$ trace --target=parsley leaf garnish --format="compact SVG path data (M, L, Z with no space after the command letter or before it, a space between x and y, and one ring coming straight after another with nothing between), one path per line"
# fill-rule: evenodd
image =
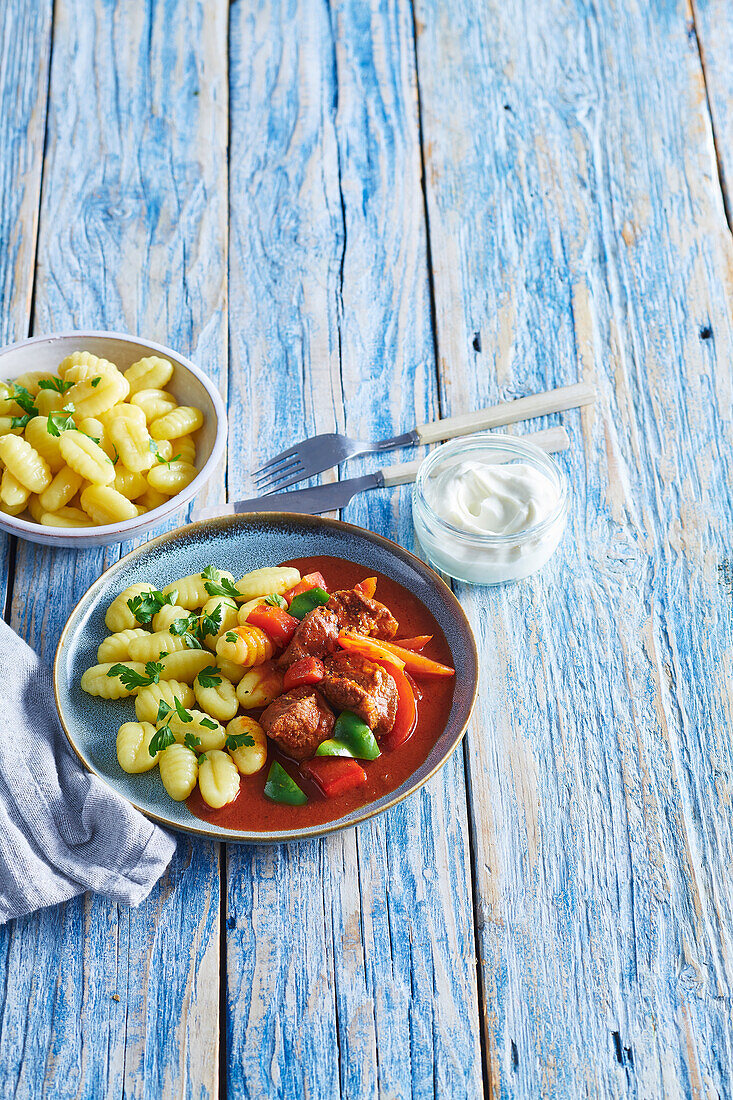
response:
M217 635L221 627L222 611L218 605L211 613L199 614L193 612L187 616L176 620L169 626L169 632L174 636L183 638L188 648L197 649L203 649L205 638L209 635Z
M39 415L38 410L34 403L34 399L26 388L17 384L13 385L12 399L22 408L24 412L32 417Z
M23 428L34 418L29 414L23 414L25 415L11 417L11 428Z
M208 688L215 687L221 684L222 680L222 676L220 670L214 666L208 666L197 674L197 680L200 686L204 688Z
M91 385L94 389L98 386L101 381L101 376L97 376L91 380Z
M218 723L208 718L202 718L200 721L200 726L214 731L218 729L219 727Z
M205 583L205 590L212 596L226 596L232 598L242 600L242 595L233 583L217 569L213 566L209 566L202 572L201 576Z
M158 710L156 718L156 725L163 721L168 715L172 713L172 708L162 697L159 701Z
M165 749L175 743L175 737L172 731L168 725L163 725L153 736L149 744L149 754L153 757L160 751Z
M180 720L185 724L193 722L193 717L183 706L178 697L174 697L174 702L176 711Z
M157 590L151 590L128 600L127 605L136 620L142 625L147 625L158 612L166 605L174 605L177 597L177 589L167 595Z
M172 463L181 458L180 453L167 460L160 454L158 444L155 440L150 439L148 446L150 451L154 454L157 462L166 466L170 469Z
M250 733L245 732L240 734L232 734L227 736L225 743L225 749L236 749L242 746L252 747L255 743L254 739Z
M128 690L134 690L135 688L147 686L153 683L158 683L162 667L158 662L146 662L145 669L145 675L139 673L134 669L121 663L113 664L107 672L107 677L117 677Z
M238 636L232 631L228 631L225 636L226 641L231 644L235 644L238 640Z
M196 747L201 745L201 739L190 732L185 735L184 742L185 746L194 751Z
M62 379L58 377L54 377L49 379L43 379L39 381L39 389L50 390L63 394L72 387L73 382Z
M74 424L71 418L75 410L73 404L69 404L60 411L50 413L47 419L47 430L49 434L55 437L59 437L61 432L74 428Z
M286 611L288 607L287 601L281 596L275 593L272 593L264 597L264 603L268 605L278 607Z

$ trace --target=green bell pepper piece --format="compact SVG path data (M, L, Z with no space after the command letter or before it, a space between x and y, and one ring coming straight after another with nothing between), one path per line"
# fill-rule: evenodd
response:
M292 805L302 805L308 802L307 796L279 763L275 761L271 766L264 789L264 793L267 798L276 803Z
M334 726L332 741L322 743L315 755L349 755L357 759L370 761L375 759L381 755L377 742L371 729L359 716L348 710L340 714ZM328 749L321 753L323 744L337 744L343 746L348 752L334 752Z
M341 757L354 758L353 754L347 746L341 742L333 739L328 739L321 743L316 750L316 756L325 757Z
M316 587L302 592L295 597L289 607L289 614L299 620L301 620L311 611L318 607L326 604L330 598L328 593L321 587Z

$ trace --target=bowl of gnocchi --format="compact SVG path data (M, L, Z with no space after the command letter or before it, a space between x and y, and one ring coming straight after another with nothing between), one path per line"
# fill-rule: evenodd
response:
M193 363L167 347L122 334L102 332L77 332L32 338L0 351L0 529L23 539L52 546L87 547L126 541L149 531L180 510L206 485L224 454L227 430L226 412L217 388Z

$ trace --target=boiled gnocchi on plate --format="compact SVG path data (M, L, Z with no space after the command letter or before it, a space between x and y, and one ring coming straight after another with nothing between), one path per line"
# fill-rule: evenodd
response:
M53 373L41 371L27 372L9 383L0 382L0 511L50 527L71 528L109 525L132 519L159 506L186 488L197 475L195 434L203 425L203 412L197 408L179 405L167 388L175 370L169 360L155 355L141 359L122 372L111 362L83 350L67 356Z
M197 574L182 578L157 590L153 584L136 583L123 590L108 606L104 622L110 632L97 649L97 663L84 672L80 685L87 693L110 702L134 698L134 720L122 721L117 736L117 759L123 770L131 774L148 772L157 766L163 786L172 799L183 802L198 786L202 798L211 808L220 808L237 798L241 775L251 776L263 768L267 759L267 738L261 725L245 711L264 707L283 692L283 675L268 661L275 649L266 631L247 623L248 613L257 605L284 606L282 595L302 582L299 570L287 566L255 570L236 581L230 572L210 567Z

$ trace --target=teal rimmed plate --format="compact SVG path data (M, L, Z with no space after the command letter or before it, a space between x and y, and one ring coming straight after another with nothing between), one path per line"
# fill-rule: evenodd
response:
M83 764L126 800L159 824L218 841L261 843L310 838L353 825L392 806L423 785L442 766L460 742L469 721L477 690L478 658L472 631L456 597L433 570L397 544L356 526L325 518L279 513L258 513L197 522L157 537L132 551L107 570L89 589L72 612L59 642L54 665L54 687L60 719L71 744ZM405 587L427 606L443 629L458 673L448 722L426 760L400 787L381 798L327 823L284 832L245 832L222 828L193 816L184 803L173 803L163 788L157 769L141 775L127 775L116 760L116 734L120 723L134 719L133 700L110 703L84 694L79 685L83 670L96 662L96 650L107 633L103 620L110 601L125 588L138 581L149 581L161 587L174 579L199 571L212 562L239 575L262 566L314 554L338 557L376 569Z

